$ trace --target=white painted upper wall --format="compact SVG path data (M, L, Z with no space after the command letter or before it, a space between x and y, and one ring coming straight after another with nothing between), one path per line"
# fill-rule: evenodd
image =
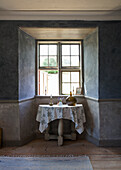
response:
M0 0L0 20L121 20L121 0Z
M1 9L12 10L113 10L121 8L121 0L0 0L0 7Z

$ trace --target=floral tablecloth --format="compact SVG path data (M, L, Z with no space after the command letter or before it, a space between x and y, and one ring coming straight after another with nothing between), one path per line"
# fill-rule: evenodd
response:
M38 110L36 118L37 121L40 122L39 128L40 132L42 132L48 127L48 123L49 123L54 120L59 119L65 119L72 120L75 124L75 129L80 135L84 130L83 122L84 124L86 121L85 115L84 111L83 106L82 104L77 104L76 106L72 106L64 105L60 106L56 105L51 106L47 105L40 105L38 106Z

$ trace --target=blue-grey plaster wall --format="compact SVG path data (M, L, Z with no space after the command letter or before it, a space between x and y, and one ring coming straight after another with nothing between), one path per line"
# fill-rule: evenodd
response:
M100 118L99 107L99 103L97 101L89 100L91 99L86 99L85 103L84 107L85 106L86 122L86 131L88 135L93 137L94 139L99 140L100 138Z
M20 129L19 116L19 112L18 103L0 103L0 127L2 128L3 136L2 134L2 139L3 145L7 145L9 144L18 142L20 139Z
M20 137L21 141L27 141L25 140L30 139L35 135L36 119L36 115L34 111L34 107L35 103L34 104L34 100L35 99L19 103L19 114L20 114L19 116L20 120L19 118L20 124Z
M85 96L92 97L97 99L99 98L98 89L99 88L98 81L99 72L98 71L98 64L99 60L98 51L98 30L97 28L94 32L86 37L83 42L84 42L84 57L83 55L84 59L84 92Z
M35 96L35 39L28 35L24 32L20 30L19 31L19 63L19 100L26 99L28 99Z
M120 140L121 142L121 101L108 101L106 102L100 102L100 121L101 127L100 134L101 132L100 138L103 140Z
M97 96L97 91L93 94L89 93L90 97L92 96L96 98L98 97L101 99L106 98L104 99L115 98L121 98L121 89L120 91L121 83L121 28L121 21L107 21L102 22L84 21L0 21L0 81L0 99L3 100L9 100L7 99L13 100L18 99L18 31L19 27L53 27L60 28L58 27L71 28L98 27L99 29L99 96Z
M100 43L99 41L100 47L100 64L99 73L100 71L99 78L99 87L100 99L113 99L117 98L117 99L121 98L121 22L111 22L107 23L101 24L99 33L99 37Z
M12 22L1 22L0 25L0 100L14 100L18 99L18 33L17 26L16 28Z
M57 28L61 27L66 28L79 28L94 27L98 27L99 31L99 66L97 67L96 49L97 45L96 41L94 42L97 36L96 32L86 38L86 47L84 44L84 48L88 49L85 56L87 60L89 59L90 62L85 62L87 63L84 69L89 66L91 72L86 71L84 77L89 89L88 97L98 98L103 99L117 98L121 98L121 21L117 21L113 22L109 21L104 22L82 21L0 21L0 100L13 100L29 98L34 96L34 90L35 86L29 86L26 80L25 74L29 82L31 81L28 73L28 69L33 77L32 82L33 85L34 74L33 68L35 68L32 64L33 59L31 54L29 63L29 57L27 54L27 59L23 57L27 50L31 50L29 43L26 38L25 34L21 32L21 38L23 37L25 48L23 47L22 40L18 40L19 36L19 27L46 27ZM112 108L106 102L103 110L103 104L101 107L98 114L98 103L96 106L96 112L94 109L94 105L93 101L92 104L88 102L88 106L86 105L84 106L89 108L86 109L87 115L87 121L88 130L93 137L100 138L100 131L101 133L101 140L109 139L120 139L120 106L114 104ZM32 104L28 105L25 104L24 106L19 106L21 110L13 110L16 112L15 115L19 115L13 120L17 122L19 117L21 125L18 124L17 127L22 133L24 128L26 128L28 123L28 119L32 120L31 117L31 112L29 115L29 110ZM113 131L113 135L108 133L116 124L116 131ZM6 114L11 117L10 109L6 107ZM93 79L89 82L87 78L88 73L91 77L93 74ZM6 119L7 125L5 122L4 127L12 124L10 122L9 125ZM27 135L24 135L20 138L25 139ZM28 68L28 63L32 66L32 68ZM32 44L32 39L27 35L31 42ZM14 137L14 132L12 132L11 136ZM21 41L21 48L18 47L18 42L20 46ZM27 125L22 125L24 121ZM99 78L99 87L97 81ZM33 90L31 91L27 88L28 87ZM89 43L93 41L93 42L90 46ZM91 71L91 63L93 67ZM95 129L99 126L99 130ZM105 127L108 130L104 131ZM24 66L22 68L22 61ZM100 122L96 123L98 119ZM18 135L17 139L21 137ZM91 58L88 58L90 54ZM31 134L30 130L29 132L30 136ZM27 68L26 67L26 61L27 63ZM99 95L97 94L99 90ZM33 113L36 114L36 111ZM25 132L28 133L28 130ZM13 138L10 139L13 140Z

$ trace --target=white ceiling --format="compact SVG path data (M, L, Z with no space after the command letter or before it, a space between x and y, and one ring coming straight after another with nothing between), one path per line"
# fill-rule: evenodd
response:
M26 20L27 19L31 20L35 19L68 19L73 20L77 19L94 20L120 20L121 18L121 0L0 0L0 19L18 19L18 20L22 19Z
M0 0L0 8L8 10L114 10L120 7L121 7L121 0Z

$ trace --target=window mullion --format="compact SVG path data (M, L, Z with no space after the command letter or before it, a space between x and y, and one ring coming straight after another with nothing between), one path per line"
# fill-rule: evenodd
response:
M70 68L71 66L71 44L70 46ZM70 73L70 92L71 90L71 71Z
M48 67L49 65L49 44L48 46Z
M70 67L71 65L71 44L70 46Z
M71 70L70 72L70 92L71 90Z
M62 47L60 41L58 44L58 64L59 78L59 95L62 94L62 75L61 71L62 61Z

